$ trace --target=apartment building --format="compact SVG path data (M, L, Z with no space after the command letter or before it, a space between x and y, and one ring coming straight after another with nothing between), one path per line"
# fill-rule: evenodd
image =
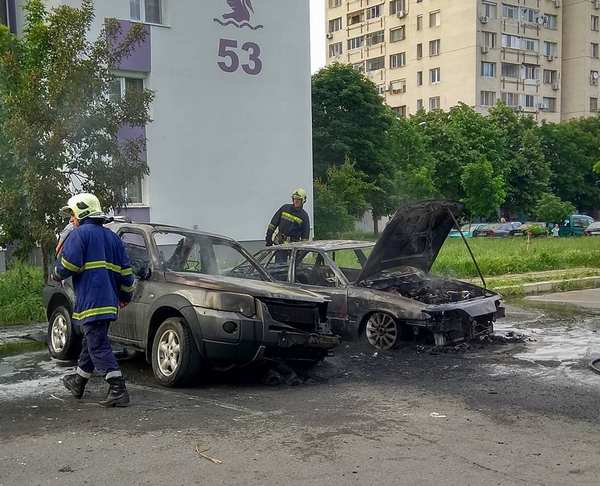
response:
M448 109L461 101L484 113L500 99L517 111L529 113L538 120L559 121L561 117L561 75L563 6L560 0L418 0L326 0L327 20L327 61L350 63L374 81L385 100L402 117L422 109Z
M563 115L564 119L590 116L598 112L598 106L600 95L600 0L564 0L563 41L563 72L562 77Z
M308 2L295 0L262 0L258 2L232 2L225 0L95 0L96 15L91 37L97 36L106 18L118 18L124 33L135 23L142 23L147 33L145 41L115 70L112 96L118 97L129 91L145 87L154 91L155 99L151 109L152 122L146 127L123 128L122 139L145 133L147 139L146 156L151 174L129 191L131 203L125 212L135 220L174 224L231 236L242 241L263 241L267 224L273 214L297 187L305 187L309 194L308 211L312 213L312 146L310 79L310 27ZM16 0L16 9L8 9L21 33L23 26L23 0ZM49 7L61 5L80 6L82 0L44 0ZM14 6L15 0L6 0Z

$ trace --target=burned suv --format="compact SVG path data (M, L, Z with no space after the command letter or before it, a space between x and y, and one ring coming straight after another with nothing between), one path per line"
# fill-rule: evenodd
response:
M119 318L110 326L110 336L113 341L145 353L158 381L165 386L175 386L187 382L207 367L223 369L268 359L299 360L311 363L321 360L340 340L330 332L327 320L327 298L313 293L274 282L259 264L235 241L218 236L170 226L150 224L113 223L107 226L119 235L127 250L136 278L136 286L132 302L119 312ZM78 354L81 344L80 328L71 324L71 316L75 297L70 279L62 283L50 283L43 291L48 320L48 344L51 355L58 359L70 359Z
M292 283L301 288L317 292L330 298L329 315L333 331L349 337L364 336L375 347L385 350L395 347L403 339L412 339L419 335L440 345L491 333L495 319L504 315L501 297L485 288L481 287L464 282L432 276L429 272L453 225L459 227L456 219L462 211L461 204L445 202L426 202L399 209L376 244L362 241L324 241L302 242L270 248L260 252L255 256L275 280Z

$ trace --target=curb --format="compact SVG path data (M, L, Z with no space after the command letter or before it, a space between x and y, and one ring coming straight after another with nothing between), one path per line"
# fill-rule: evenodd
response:
M592 276L579 278L558 280L538 282L507 286L492 287L491 290L497 291L505 295L532 295L551 292L555 292L596 288L600 287L600 276Z

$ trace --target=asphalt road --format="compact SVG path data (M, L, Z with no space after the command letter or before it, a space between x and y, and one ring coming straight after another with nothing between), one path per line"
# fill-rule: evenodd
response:
M598 484L600 476L600 377L586 368L590 358L600 351L600 313L568 307L533 307L541 304L527 302L527 308L513 307L498 333L523 332L527 337L521 342L481 345L435 353L412 344L389 353L377 353L361 343L344 346L313 373L304 385L264 387L259 373L211 376L195 388L174 390L157 387L145 362L136 359L122 364L130 382L133 405L127 409L104 409L94 404L106 391L101 379L94 379L82 402L74 400L62 389L58 378L69 369L40 352L0 358L0 485L188 485L325 485L368 484L531 485ZM215 463L197 453L196 448L219 462Z

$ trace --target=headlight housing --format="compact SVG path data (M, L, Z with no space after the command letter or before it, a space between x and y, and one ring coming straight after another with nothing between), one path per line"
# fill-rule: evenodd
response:
M256 315L256 303L254 297L249 295L225 292L210 292L206 298L207 307L217 310L239 313L246 317L252 317Z

